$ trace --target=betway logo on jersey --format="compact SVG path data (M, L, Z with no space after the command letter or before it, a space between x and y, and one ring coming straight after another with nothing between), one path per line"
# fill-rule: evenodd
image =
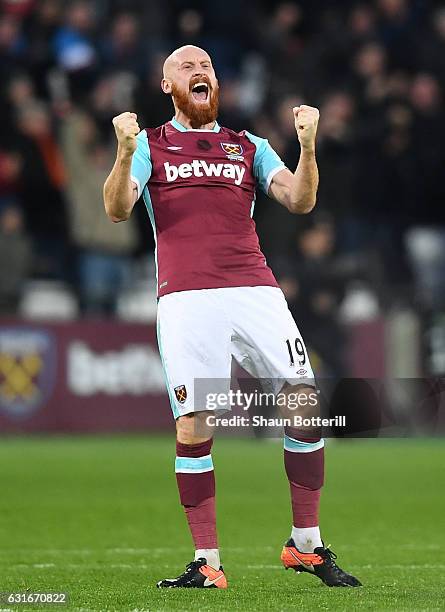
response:
M190 163L184 163L178 166L165 162L164 166L166 174L166 178L169 183L175 181L179 178L190 178L192 175L196 177L201 177L205 176L210 177L214 176L218 177L222 176L234 180L235 185L240 185L245 173L245 168L235 164L229 163L208 163L203 160L194 160Z

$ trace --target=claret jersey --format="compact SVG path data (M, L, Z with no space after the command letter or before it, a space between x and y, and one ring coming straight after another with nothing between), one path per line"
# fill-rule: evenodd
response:
M175 118L160 127L142 130L137 137L137 148L132 159L131 176L146 205L155 235L158 296L185 290L247 286L278 286L276 281L262 254L252 217L257 185L267 193L271 181L275 174L284 168L284 164L267 141L245 131L238 133L215 124L213 130L194 130L185 128Z

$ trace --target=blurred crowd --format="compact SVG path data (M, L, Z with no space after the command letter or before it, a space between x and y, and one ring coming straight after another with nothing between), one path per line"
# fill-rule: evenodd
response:
M154 246L147 214L140 203L129 223L112 225L102 209L102 186L113 161L115 142L110 119L124 110L136 110L141 126L157 126L172 117L171 101L159 89L162 61L177 46L189 43L205 47L213 58L221 86L220 123L236 130L247 129L268 139L290 168L295 168L299 153L291 107L302 102L320 107L318 158L321 178L317 210L307 217L294 217L262 195L258 198L255 215L263 248L309 341L332 363L336 362L344 333L342 321L356 317L373 317L398 302L413 303L421 312L445 311L445 146L445 122L443 90L445 79L445 3L424 0L316 1L279 2L267 0L241 0L237 2L165 0L0 0L0 124L0 311L12 314L18 306L25 281L35 279L62 281L76 294L81 313L113 314L117 296L152 269L144 263Z

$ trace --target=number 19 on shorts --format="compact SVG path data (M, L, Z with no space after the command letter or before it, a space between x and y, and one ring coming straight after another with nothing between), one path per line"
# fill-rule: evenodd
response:
M301 338L297 337L293 343L287 338L286 343L290 360L290 365L292 368L295 364L295 359L297 359L299 366L304 366L306 362L306 354L304 345ZM297 356L294 358L294 350Z

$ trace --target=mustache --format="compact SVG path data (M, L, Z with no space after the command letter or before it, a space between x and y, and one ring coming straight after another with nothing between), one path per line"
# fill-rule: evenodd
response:
M173 85L171 94L176 108L183 112L191 121L192 128L196 128L216 120L218 112L219 100L219 94L218 84L213 90L209 88L208 104L202 107L197 106L188 91L180 89L174 84ZM198 82L204 82L208 83L208 80L204 81L200 76L197 81L193 79L191 80L192 86Z
M198 83L205 83L208 87L211 92L213 88L212 86L209 78L207 75L203 74L204 75L197 75L196 77L192 77L190 80L189 85L189 91L191 92L193 87Z

